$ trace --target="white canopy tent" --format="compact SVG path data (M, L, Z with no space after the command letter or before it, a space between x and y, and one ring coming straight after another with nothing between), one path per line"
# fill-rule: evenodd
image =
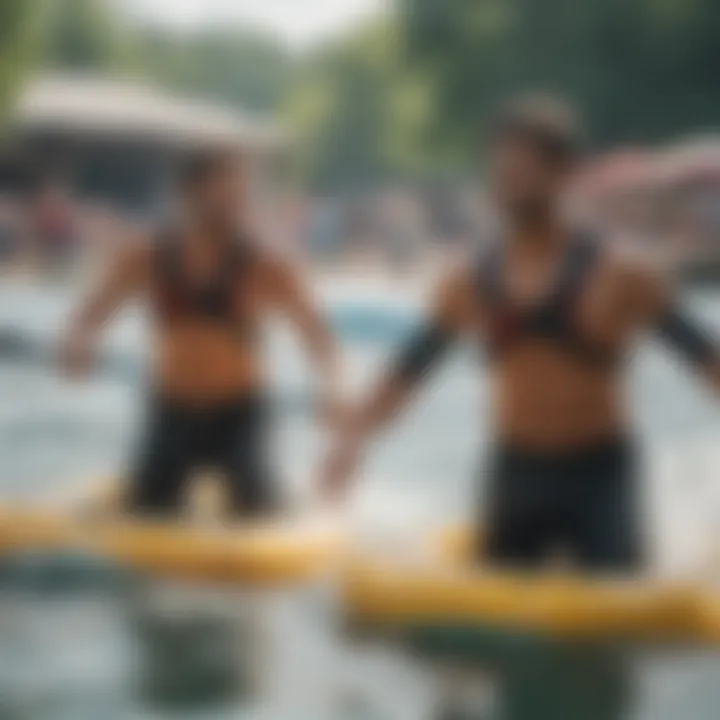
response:
M177 161L188 150L214 145L243 152L248 164L251 184L259 193L266 186L276 159L284 157L288 139L273 119L257 117L206 102L178 97L160 89L128 80L84 75L62 76L39 76L29 83L19 97L14 116L14 145L38 175L63 178L80 196L101 199L137 212L150 212L167 199Z
M19 99L16 112L16 122L20 132L29 133L48 131L76 133L91 137L120 136L182 146L211 143L234 144L254 149L275 149L283 144L283 136L276 124L267 119L253 118L230 109L195 100L188 100L136 82L87 76L46 76L31 82Z

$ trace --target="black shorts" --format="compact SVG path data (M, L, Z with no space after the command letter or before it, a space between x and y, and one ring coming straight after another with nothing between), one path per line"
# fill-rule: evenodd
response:
M227 484L233 514L241 516L265 515L277 508L274 483L268 461L268 402L261 395L248 395L213 407L201 409L187 407L177 402L163 398L154 399L150 409L148 426L142 443L137 466L131 480L130 511L142 514L161 515L178 513L183 502L187 485L195 470L208 469L219 471Z
M527 568L540 567L557 553L568 558L578 569L618 571L634 570L642 566L644 558L638 497L637 456L632 442L618 440L560 454L541 454L509 445L498 447L492 458L488 502L485 509L483 556L491 562L503 566Z

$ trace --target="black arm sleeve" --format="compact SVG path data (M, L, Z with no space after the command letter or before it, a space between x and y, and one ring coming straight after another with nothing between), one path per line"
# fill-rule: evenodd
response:
M718 349L707 333L675 307L671 307L660 317L655 329L657 335L687 360L698 365L703 365L719 357Z
M453 333L437 324L426 324L417 329L395 359L394 368L395 374L405 379L414 381L429 371L434 363L444 355L453 340Z

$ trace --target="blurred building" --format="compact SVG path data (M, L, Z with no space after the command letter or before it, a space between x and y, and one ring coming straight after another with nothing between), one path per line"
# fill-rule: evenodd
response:
M84 76L50 76L40 78L28 85L18 101L11 144L5 148L0 165L0 185L6 189L20 186L31 171L35 181L44 178L66 185L77 198L106 204L135 213L152 212L166 203L172 186L171 180L176 163L188 149L209 145L234 146L244 151L251 168L250 176L256 190L262 191L272 166L286 145L280 130L267 120L249 118L228 109L172 96L160 90L132 82Z
M578 183L578 200L586 213L618 235L641 241L662 253L668 262L693 279L720 279L720 138L697 138L656 149L629 149L603 155L588 167Z
M576 199L582 206L583 214L588 215L613 231L642 237L649 231L656 206L655 196L659 179L656 168L657 158L652 152L639 148L625 148L602 155L588 165L576 186Z

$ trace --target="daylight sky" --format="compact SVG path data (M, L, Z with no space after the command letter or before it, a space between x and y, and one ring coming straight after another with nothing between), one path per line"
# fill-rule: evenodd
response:
M182 29L191 28L200 24L238 21L270 29L298 48L310 47L327 38L351 28L355 23L387 7L389 0L113 0L121 7L134 16Z

